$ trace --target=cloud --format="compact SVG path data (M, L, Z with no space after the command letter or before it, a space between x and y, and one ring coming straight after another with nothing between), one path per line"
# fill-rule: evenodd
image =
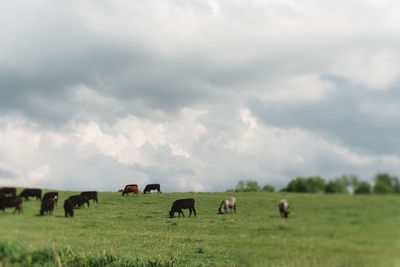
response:
M0 106L0 171L1 183L81 189L91 187L107 190L117 190L122 184L133 182L142 183L162 181L168 190L224 190L235 185L238 179L248 178L282 187L295 176L320 174L332 178L336 175L353 172L369 179L377 170L398 172L397 163L399 155L398 117L400 58L398 51L400 5L394 1L291 1L222 1L218 0L141 2L137 1L71 1L62 3L45 0L37 3L13 2L0 4Z

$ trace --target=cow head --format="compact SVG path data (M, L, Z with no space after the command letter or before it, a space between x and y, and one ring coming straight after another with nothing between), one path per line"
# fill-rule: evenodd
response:
M169 211L170 218L173 218L174 217L174 213L171 209L171 211Z

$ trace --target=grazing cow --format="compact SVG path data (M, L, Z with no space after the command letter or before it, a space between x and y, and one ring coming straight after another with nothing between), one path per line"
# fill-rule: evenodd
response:
M73 210L74 206L70 199L66 199L64 202L65 217L68 217L68 214L71 218L72 216L73 218L74 214Z
M43 216L46 211L48 215L49 214L52 215L53 213L55 201L55 199L50 197L50 198L43 199L41 205L40 216Z
M0 189L0 196L11 196L16 197L16 188L14 187L4 187Z
M30 197L36 197L36 199L40 199L41 201L41 197L42 191L41 189L24 189L20 194L20 196L25 198L27 201L29 198Z
M81 194L79 195L88 197L89 200L92 199L94 200L92 201L98 203L98 195L97 191L83 191L85 192L81 192Z
M232 209L233 207L235 214L236 212L236 199L232 197L233 198L224 199L221 204L218 210L219 214L222 214L224 211L225 215L227 213L227 209L230 208L232 214Z
M279 202L279 210L282 218L283 217L288 218L289 210L288 212L289 205L287 200L285 199L284 199Z
M71 201L74 208L76 207L80 208L81 206L84 207L84 203L87 203L88 208L89 206L89 200L87 196L77 195L72 195L74 196L70 196L69 199Z
M128 195L133 192L136 196L138 193L138 186L135 184L129 184L131 185L126 185L123 192L122 191L122 196L126 195L124 194Z
M55 204L57 205L58 203L58 192L48 192L44 194L42 198L42 202L48 199L53 199Z
M16 207L13 213L14 215L17 210L19 214L21 211L22 213L22 205L21 207L22 201L22 197L18 196L16 197L4 197L0 199L0 209L4 211L2 212L5 213L5 208L9 208Z
M193 210L195 217L196 215L196 211L194 206L195 202L195 200L191 198L188 199L180 199L173 202L171 209L169 213L170 217L173 218L175 212L178 212L178 216L179 218L181 213L185 218L183 211L182 213L182 209L189 209L190 212L189 217L191 216Z
M150 193L151 190L157 190L158 193L161 193L160 188L160 184L150 184L146 185L146 186L143 192L144 194L149 193Z

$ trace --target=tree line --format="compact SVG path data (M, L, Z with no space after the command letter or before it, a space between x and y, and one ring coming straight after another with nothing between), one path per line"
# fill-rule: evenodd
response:
M327 181L320 176L302 177L298 177L290 181L287 186L279 190L281 192L328 193L345 194L345 193L364 194L372 194L370 193L381 194L400 193L400 181L398 177L385 173L377 173L374 178L374 183L370 183L359 179L356 175L343 175L332 180ZM271 185L267 184L262 187L259 186L257 181L249 180L240 180L234 189L226 190L230 192L257 192L261 191L268 192L275 192L275 188Z

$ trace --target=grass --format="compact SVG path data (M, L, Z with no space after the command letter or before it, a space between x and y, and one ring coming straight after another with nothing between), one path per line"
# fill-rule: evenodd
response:
M394 195L386 196L371 195L365 196L275 193L167 193L122 197L121 193L99 192L99 204L91 203L90 208L77 209L73 218L64 218L63 202L68 196L77 193L60 191L60 202L56 208L53 216L38 216L41 202L33 200L23 202L24 213L12 215L13 209L7 209L5 214L0 213L0 266L26 265L55 266L59 265L68 266L400 266L400 198ZM168 212L174 199L193 197L196 201L197 217L175 218L167 218ZM237 214L218 215L217 210L222 199L233 196L237 199ZM283 198L288 199L290 206L289 219L281 219L278 210L278 201Z

